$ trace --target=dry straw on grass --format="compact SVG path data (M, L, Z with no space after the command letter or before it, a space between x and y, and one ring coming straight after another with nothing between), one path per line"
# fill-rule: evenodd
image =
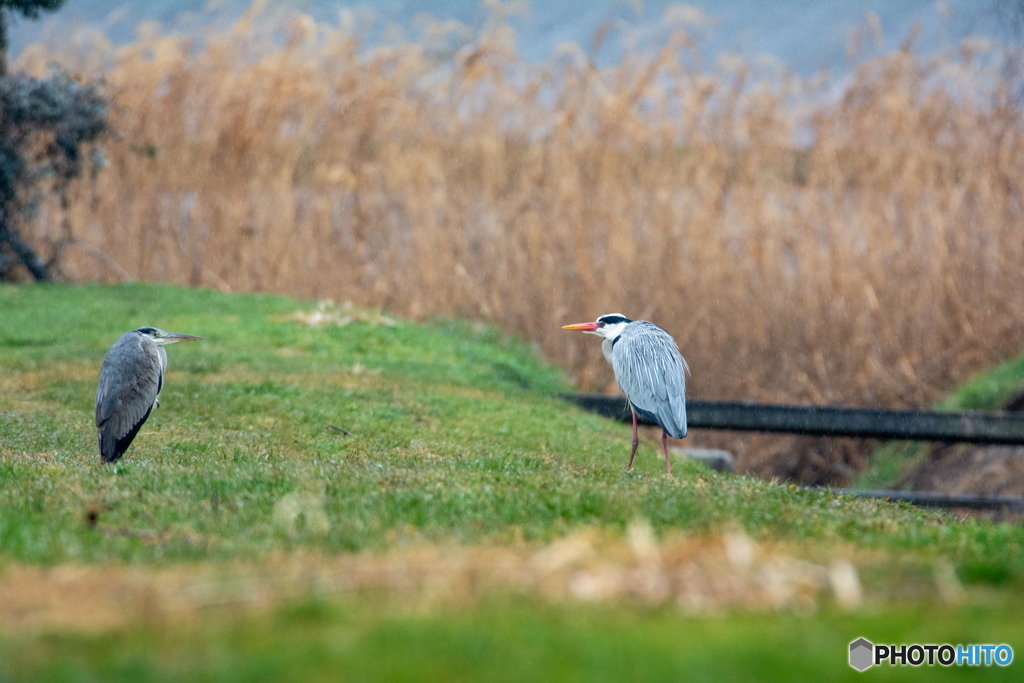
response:
M435 546L423 544L385 554L343 555L333 558L299 554L268 558L259 564L197 565L157 569L64 566L45 568L11 565L0 572L0 595L6 608L0 614L0 633L64 629L99 630L124 627L138 620L161 622L194 618L217 608L265 609L302 596L348 596L378 590L403 609L429 610L470 603L494 594L513 593L551 602L575 601L676 606L688 614L713 614L728 610L781 611L803 612L831 602L845 608L859 607L866 600L857 570L851 562L840 557L817 562L794 558L769 545L757 544L739 534L656 543L649 526L641 522L631 526L625 540L591 531L577 533L544 546Z
M547 64L522 63L510 32L499 25L457 50L432 47L451 25L427 25L421 39L361 47L356 29L254 11L234 26L196 39L143 31L135 43L117 49L97 38L79 37L62 55L30 48L20 67L37 73L54 60L104 80L117 102L113 124L121 137L108 143L109 168L75 187L66 216L75 233L139 279L352 301L414 317L455 315L484 318L538 343L547 357L568 367L585 388L603 388L610 377L597 345L558 326L613 311L656 321L674 334L693 369L691 396L897 406L926 404L964 375L1019 350L1024 340L1021 77L996 68L972 45L932 60L904 50L866 60L837 98L778 72L764 73L740 60L724 60L710 71L699 64L688 12L666 15L671 34L653 49L627 52L618 64L598 69L585 50L569 45ZM62 269L73 280L116 280L117 272L85 250L71 250ZM43 246L58 235L62 209L48 205L34 229L33 241Z

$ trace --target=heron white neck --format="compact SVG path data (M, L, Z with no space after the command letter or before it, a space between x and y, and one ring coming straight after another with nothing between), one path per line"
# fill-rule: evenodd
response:
M614 338L605 337L602 342L602 351L605 358L609 365L614 367L612 360L613 347L614 343Z

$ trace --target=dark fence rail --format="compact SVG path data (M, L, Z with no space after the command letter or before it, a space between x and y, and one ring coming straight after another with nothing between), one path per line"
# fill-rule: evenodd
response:
M701 401L687 401L687 425L693 429L735 430L820 436L1012 445L1024 445L1024 413L965 411L957 412L914 411ZM1005 510L1009 512L1024 512L1024 497L959 494L915 491L828 489L837 494L902 501L927 507ZM565 398L590 411L630 423L631 413L624 397L595 394L565 394ZM638 424L654 425L653 421L638 414ZM805 490L823 490L807 486Z
M894 410L701 401L687 401L687 423L691 429L730 430L840 437L1014 445L1024 445L1024 414L1016 413L971 411L951 412ZM565 394L566 398L586 409L621 421L631 421L630 411L624 397L595 394ZM651 425L653 421L638 415L638 423Z
M1024 497L989 495L961 494L949 494L936 492L918 491L837 489L828 489L837 494L868 498L878 498L896 501L905 501L919 506L947 508L988 509L1004 509L1009 512L1024 512ZM816 488L807 487L807 490L824 490Z

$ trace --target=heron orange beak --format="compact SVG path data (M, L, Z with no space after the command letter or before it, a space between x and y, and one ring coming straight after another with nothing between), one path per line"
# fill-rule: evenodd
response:
M600 324L596 322L588 322L586 323L572 324L561 327L562 329L578 331L591 332L596 331Z

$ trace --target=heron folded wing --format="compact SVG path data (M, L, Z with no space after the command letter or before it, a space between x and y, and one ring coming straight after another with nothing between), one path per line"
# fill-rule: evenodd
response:
M618 384L634 406L642 412L650 415L673 437L680 438L686 434L684 362L672 337L655 325L642 321L636 321L625 328L613 349L612 362Z
M682 438L686 436L688 429L686 414L685 396L681 395L679 396L672 396L670 399L670 412L674 419L673 429L667 430L673 438Z
M142 423L147 417L155 402L156 396L155 385L147 380L143 380L140 384L145 386L137 386L128 388L124 391L119 405L107 422L113 435L120 439Z
M114 387L108 386L104 389L101 374L101 385L97 395L96 410L96 417L95 419L97 428L111 417L120 401L120 387Z
M97 393L96 410L97 428L104 428L117 439L124 437L146 418L157 397L161 381L162 370L156 346L137 333L131 332L121 337L109 351L103 361Z

